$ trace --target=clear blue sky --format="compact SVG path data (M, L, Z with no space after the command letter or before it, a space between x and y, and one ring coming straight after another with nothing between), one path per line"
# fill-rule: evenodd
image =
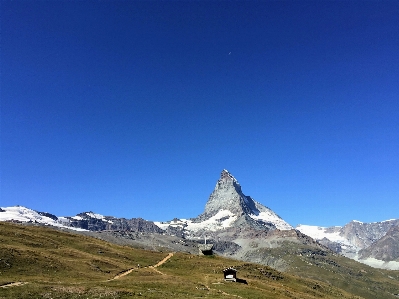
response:
M21 205L62 216L91 210L101 214L130 218L141 217L150 220L165 220L194 217L201 213L222 169L227 168L240 182L244 193L272 209L291 224L342 225L353 219L368 222L399 218L399 1L393 1L244 1L200 1L1 1L1 206Z

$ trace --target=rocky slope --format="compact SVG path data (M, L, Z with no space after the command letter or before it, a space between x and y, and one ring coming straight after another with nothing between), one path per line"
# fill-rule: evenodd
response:
M383 237L372 244L368 247L364 249L359 251L359 258L360 260L369 258L373 258L387 262L390 261L394 261L399 262L399 226L392 226L387 233Z
M393 235L399 225L399 218L385 221L370 223L365 223L357 221L352 221L342 227L322 227L303 225L299 225L296 229L300 230L304 234L308 235L335 252L345 256L373 266L391 269L399 269L399 264L393 263L387 265L386 261L395 261L394 254L399 247L399 240ZM389 231L392 236L387 235ZM380 258L384 255L384 259Z
M270 209L244 194L236 178L226 170L223 170L205 206L204 212L194 219L176 219L166 222L153 222L138 218L127 219L101 215L91 212L86 212L70 217L58 217L49 213L36 211L23 207L18 206L0 209L0 221L8 221L27 222L96 233L102 238L121 239L121 244L134 244L148 248L162 247L180 251L196 252L196 244L202 242L205 237L212 242L217 253L238 259L257 262L285 270L287 265L281 255L277 255L271 258L270 250L286 252L285 248L291 248L289 252L312 251L326 255L333 253L338 253L371 265L399 270L399 263L397 255L399 241L397 237L397 231L393 228L399 226L399 219L373 223L364 223L357 221L353 221L342 227L322 227L302 225L298 226L296 230Z
M101 231L105 230L118 231L132 231L136 232L157 233L163 233L164 231L157 226L151 221L147 221L141 218L135 218L129 219L121 218L117 218L110 216L105 216L91 212L84 212L72 217L63 217L68 220L71 227L77 227L88 230L93 231Z
M223 170L219 179L205 206L204 212L194 219L174 219L173 221L161 223L155 222L159 227L165 230L173 230L189 238L202 237L210 234L215 237L217 235L232 228L263 230L289 230L293 228L280 217L270 209L255 201L249 196L247 196L242 192L241 187L237 180L227 170Z

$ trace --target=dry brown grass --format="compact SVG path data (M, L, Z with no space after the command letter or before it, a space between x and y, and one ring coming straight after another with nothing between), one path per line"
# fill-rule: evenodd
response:
M0 298L114 298L228 298L244 298L249 299L262 298L279 299L290 298L303 299L324 298L355 299L360 298L320 281L302 278L286 273L281 273L268 267L212 256L197 256L181 253L170 254L165 252L146 251L125 246L114 245L100 240L49 228L0 223L0 285L12 282L28 282L28 284L6 288L0 288ZM238 277L248 283L225 283L221 269L233 265L238 271Z

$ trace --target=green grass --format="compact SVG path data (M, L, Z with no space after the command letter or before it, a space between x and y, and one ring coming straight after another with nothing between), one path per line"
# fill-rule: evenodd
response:
M0 285L19 281L28 283L24 285L0 289L0 298L91 298L241 298L251 299L260 298L294 298L299 299L326 298L355 299L362 298L334 286L330 283L306 277L300 273L301 277L288 273L282 273L268 267L214 256L198 256L182 253L177 253L162 265L155 269L148 267L155 264L167 256L168 252L156 252L112 244L96 239L49 228L4 223L0 223ZM233 266L238 270L238 278L246 280L247 284L223 282L222 268ZM109 281L116 275L130 268L135 268L133 272L119 279Z
M282 258L289 266L287 272L294 275L304 278L321 281L356 295L369 299L391 299L399 297L392 295L399 293L399 271L392 271L373 268L345 257L322 251L318 251L311 247L306 245L297 246L299 245L287 243L282 248L260 248L258 254L268 257Z

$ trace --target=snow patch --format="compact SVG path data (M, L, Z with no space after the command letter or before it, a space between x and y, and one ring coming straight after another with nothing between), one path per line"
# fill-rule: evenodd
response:
M101 220L109 223L113 223L112 221L105 219L105 215L104 217L103 215L91 212L86 212L85 214L90 217L93 218Z
M358 259L358 255L357 257L356 255L354 259L359 262L370 266L376 268L386 269L391 270L399 270L399 262L395 261L391 261L387 262L382 260L380 260L373 258L362 259Z
M315 226L307 225L300 225L295 228L298 230L302 233L311 237L316 240L321 240L325 238L333 242L336 242L340 244L344 249L344 245L346 247L354 247L349 241L349 240L342 236L341 236L339 231L335 232L327 232L328 228L324 227Z
M231 227L233 223L238 217L228 210L220 210L217 214L206 220L198 223L196 223L191 220L185 219L181 219L175 220L168 222L154 222L160 229L166 230L170 226L175 227L179 227L177 226L183 227L188 231L196 232L200 230L204 230L215 231L230 227Z
M271 223L275 225L277 229L282 230L291 230L293 227L287 223L274 213L275 212L269 211L264 211L262 212L261 212L257 215L253 214L249 214L250 217L255 220L260 220L262 221Z
M202 222L198 223L193 223L192 221L188 221L187 224L187 229L195 232L202 229L207 230L214 231L226 228L231 227L233 223L237 218L238 217L231 212L232 211L226 210L220 210L217 214L206 220Z
M49 217L41 215L37 212L28 208L20 206L15 206L13 207L1 207L5 212L0 212L0 221L13 221L28 222L32 222L64 228L80 231L87 231L83 229L70 227L66 225L69 221L66 221L66 218L60 217L57 221Z

